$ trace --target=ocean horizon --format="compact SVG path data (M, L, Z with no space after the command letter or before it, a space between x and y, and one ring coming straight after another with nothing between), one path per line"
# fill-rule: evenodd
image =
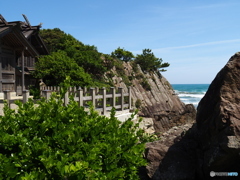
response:
M179 97L182 102L186 104L193 104L196 109L200 101L204 96L208 89L210 84L171 84L175 92Z

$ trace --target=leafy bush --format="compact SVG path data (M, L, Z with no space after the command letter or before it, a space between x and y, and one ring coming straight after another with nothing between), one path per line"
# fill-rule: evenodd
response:
M41 96L40 95L41 91L40 93L40 88L35 86L31 86L29 87L30 93L31 96L32 94L34 100L35 99L40 99Z
M130 62L133 70L133 72L138 73L139 73L139 70L136 62L134 61L132 61Z
M63 82L66 75L70 76L75 81L74 84L78 84L82 86L98 86L99 83L103 84L104 80L102 75L113 66L113 61L111 57L98 52L96 46L85 45L69 34L67 34L56 27L55 29L48 29L40 30L40 34L44 41L50 52L50 55L40 58L38 64L37 62L35 77L38 78L44 79L46 84L51 85L58 85ZM97 80L98 84L92 82L96 82Z
M151 89L151 87L146 78L142 79L142 81L140 83L145 90L150 91Z
M8 108L6 103L4 107L4 116L0 116L0 179L96 179L138 179L137 171L139 167L146 165L146 161L142 157L144 150L144 145L147 139L142 130L138 129L139 124L134 124L131 118L122 123L114 117L114 111L112 111L110 118L98 115L91 107L90 112L86 112L83 107L78 107L78 104L71 97L70 102L66 107L62 105L61 95L53 94L50 100L41 99L36 107L31 99L25 105L17 101L18 108L17 112Z
M72 80L71 83L72 86L90 86L94 85L94 82L90 75L91 74L86 73L84 69L77 64L74 60L74 59L70 58L65 51L60 51L54 52L50 55L49 55L39 58L39 60L36 64L36 71L34 72L34 76L38 78L43 78L44 82L48 85L53 86L57 86L64 81L66 76L70 76Z
M135 77L138 79L140 79L144 78L144 75L142 73L138 73L138 75L137 73Z
M135 78L133 76L128 76L129 81L131 81Z
M135 107L139 109L141 107L142 101L139 99L137 99L135 103Z
M123 62L117 59L114 60L114 65L116 69L117 72L121 77L125 75L124 66L123 67Z

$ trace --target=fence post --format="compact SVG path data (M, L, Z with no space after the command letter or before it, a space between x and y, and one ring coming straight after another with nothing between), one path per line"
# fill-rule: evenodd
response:
M111 105L114 109L116 105L116 91L115 87L111 87L112 98L111 99Z
M56 89L57 93L60 93L60 86L57 86Z
M83 106L83 89L81 89L81 86L78 90L78 99L79 97L78 102L80 107Z
M119 91L121 95L120 99L121 111L125 110L124 109L124 97L123 88L121 87L119 87Z
M50 99L51 93L53 91L47 90L43 90L43 95L48 101Z
M95 95L96 97L95 88L90 88L90 92L92 97L92 104L95 109L96 106L96 102Z
M23 103L26 103L28 101L29 97L29 90L24 90L22 94L23 94Z
M84 95L86 95L87 91L87 87L85 86L83 90L84 91Z
M10 90L6 90L2 92L4 92L4 100L6 100L9 107L10 107Z
M67 91L64 96L64 106L68 106L67 105L69 102L69 91Z
M106 99L107 101L106 96L106 89L104 86L102 89L103 101L103 105L102 103L103 107L103 115L106 115Z
M74 85L73 90L73 97L76 97L77 95L77 89Z
M131 102L132 104L131 98L132 100L131 93L131 87L128 87L128 98L129 110L131 110L132 105Z

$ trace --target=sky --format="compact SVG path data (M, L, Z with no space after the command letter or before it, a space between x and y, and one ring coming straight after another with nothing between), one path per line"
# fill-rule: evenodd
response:
M47 0L35 1L25 0L23 1L15 0L0 2L0 14L8 21L24 21L22 14L26 15L32 26L42 23L42 29L46 29L59 28L66 33L70 34L83 43L96 46L99 52L109 54L119 47L132 52L134 55L141 54L143 49L151 49L155 56L170 64L166 72L161 73L172 84L209 84L228 61L230 57L240 50L240 32L239 14L240 0L148 0L123 0L119 1L113 0L70 0L66 1L60 0Z

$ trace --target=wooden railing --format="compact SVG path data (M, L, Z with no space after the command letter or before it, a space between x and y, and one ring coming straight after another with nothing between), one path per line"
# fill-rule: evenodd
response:
M81 88L78 89L75 87L71 88L69 88L69 89L65 95L63 101L66 106L69 102L69 95L71 95L75 98L73 99L78 102L79 106L89 106L88 102L92 102L91 103L96 110L101 112L104 115L110 110L114 107L117 110L131 109L131 88L129 87L127 92L124 93L123 88L120 88L116 89L115 87L111 87L109 91L106 90L106 88L92 88L88 89L86 88L81 89ZM59 92L61 87L45 86L45 87L41 87L41 95L47 99L49 99L51 95L52 92Z
M23 102L24 103L26 103L28 100L30 96L29 94L29 90L24 90L22 94L22 96L18 96L17 98L17 96L13 97L11 97L11 92L10 90L7 90L3 91L4 95L3 99L0 100L0 103L4 103L4 101L8 101L7 102L10 107L10 104L14 103L14 101L19 100Z
M89 88L91 89L83 88L85 89L70 88L64 96L63 100L65 107L69 102L69 96L71 95L73 96L75 101L78 102L79 106L83 106L88 107L90 102L97 111L101 112L101 114L106 115L107 111L110 111L113 107L114 109L122 111L128 109L130 110L132 106L131 103L131 89L129 86L128 91L129 92L125 92L124 93L123 88L118 88L112 87L107 91L105 87L100 89L98 88ZM4 99L0 101L1 104L5 100L7 101L9 105L15 101L16 100L20 100L24 103L28 102L29 96L30 98L28 90L23 91L22 96L14 97L16 98L11 97L11 92L7 90L8 91L4 91ZM41 95L47 99L51 98L51 93L54 92L59 92L61 88L57 87L43 87L45 88L41 88Z

